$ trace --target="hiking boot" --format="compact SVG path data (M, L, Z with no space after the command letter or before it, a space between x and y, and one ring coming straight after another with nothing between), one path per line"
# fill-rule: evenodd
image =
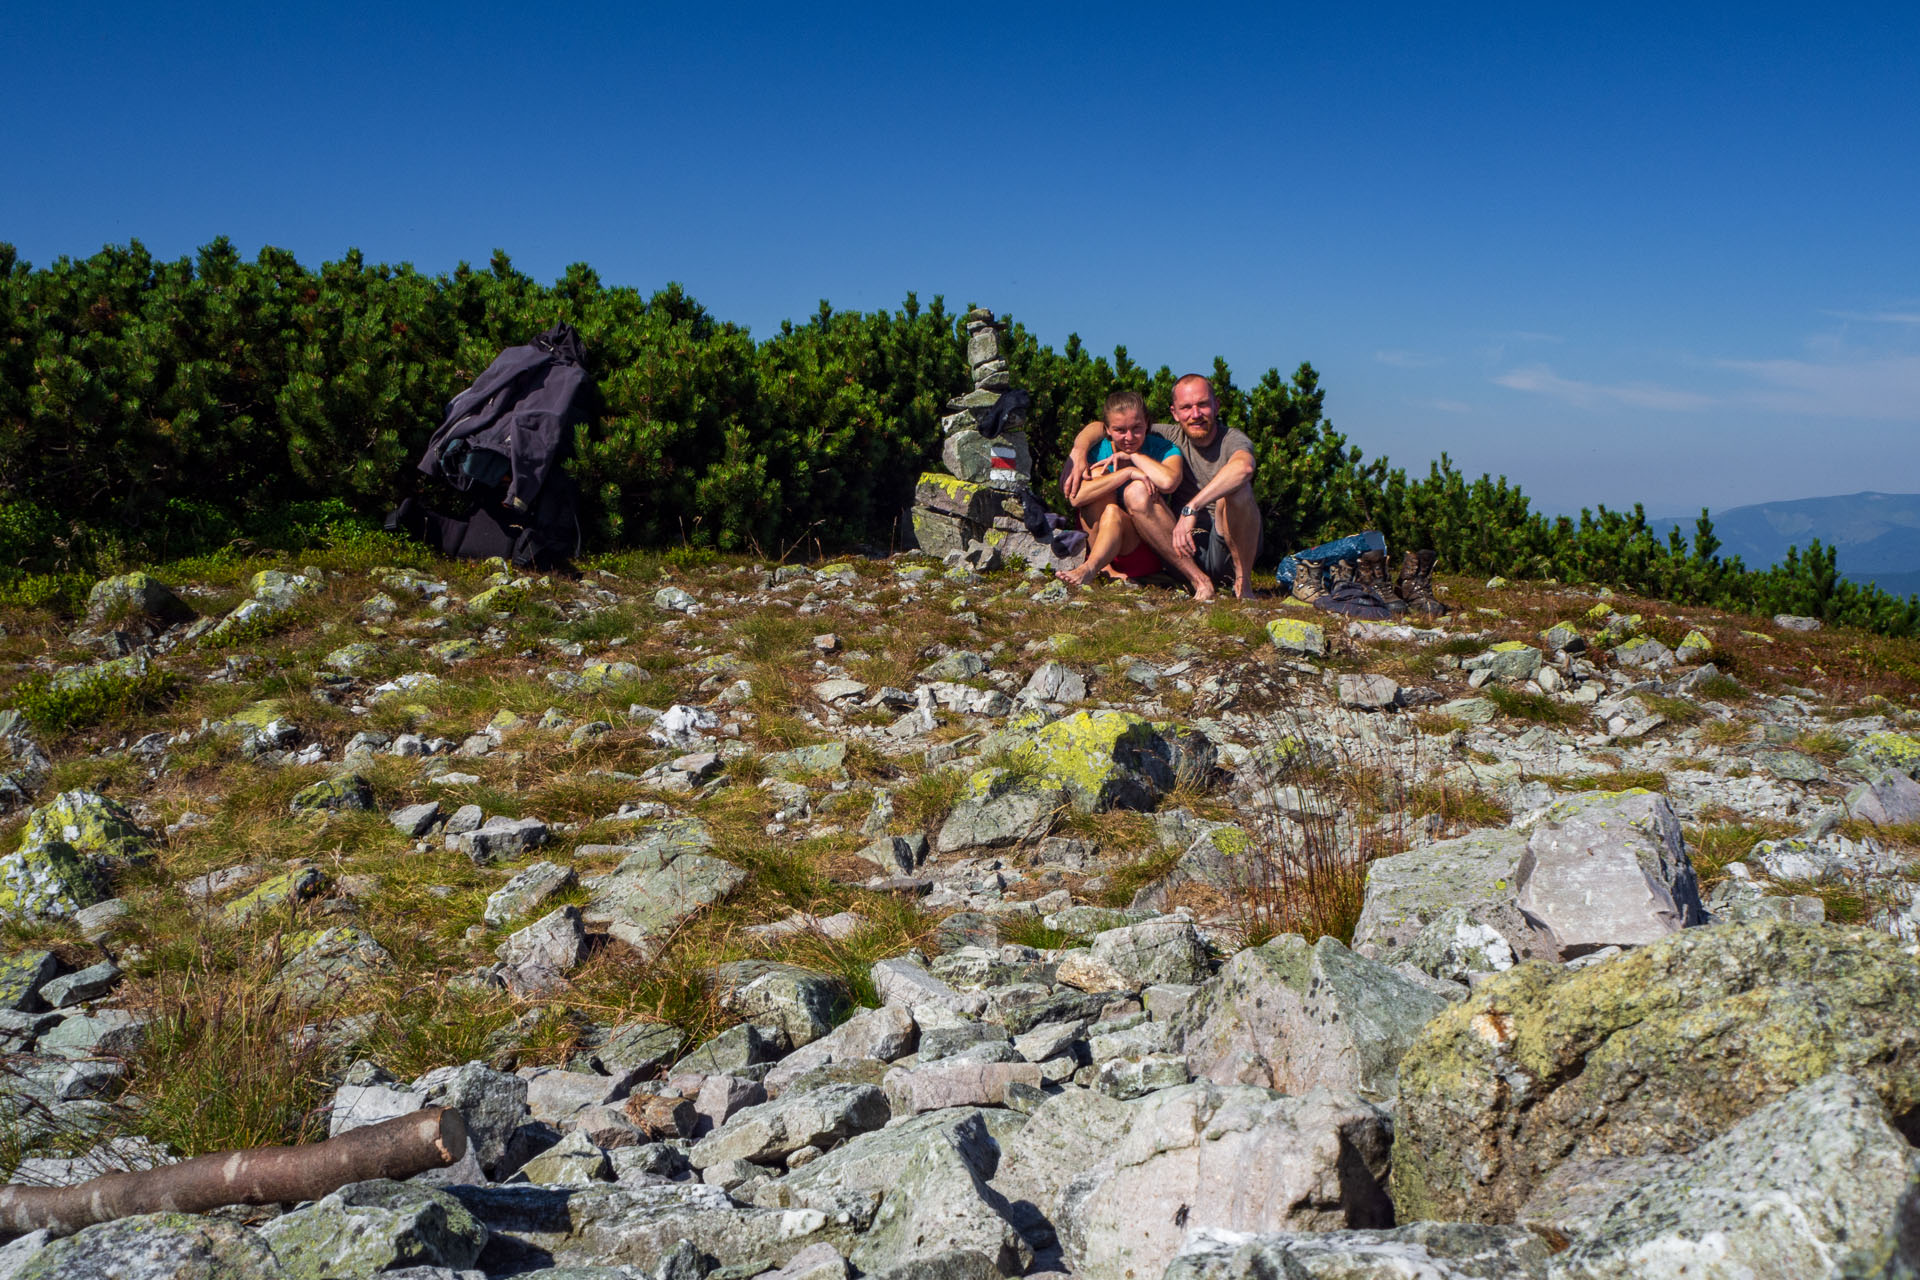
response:
M1342 559L1333 562L1330 567L1329 577L1331 586L1336 587L1343 584L1356 581L1356 568L1354 562L1349 559Z
M1398 595L1410 611L1424 613L1434 618L1450 612L1450 608L1434 596L1431 575L1438 554L1434 550L1409 551L1405 554L1399 579L1396 585Z
M1397 613L1405 611L1405 602L1398 597L1389 580L1384 551L1368 551L1361 555L1356 562L1354 580L1378 596L1390 610Z
M1326 567L1321 561L1297 560L1291 590L1292 598L1308 604L1313 604L1328 594L1324 579Z

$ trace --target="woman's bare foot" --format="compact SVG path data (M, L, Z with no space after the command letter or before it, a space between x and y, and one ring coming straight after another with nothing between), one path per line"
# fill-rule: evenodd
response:
M1084 564L1076 568L1056 570L1056 577L1072 586L1084 586L1091 576L1100 570L1096 567Z

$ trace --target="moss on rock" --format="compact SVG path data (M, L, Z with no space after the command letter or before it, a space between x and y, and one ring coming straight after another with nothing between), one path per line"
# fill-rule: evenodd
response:
M1495 977L1433 1021L1401 1062L1399 1122L1394 1152L1395 1197L1400 1217L1508 1221L1546 1173L1568 1158L1688 1152L1759 1107L1833 1070L1848 1071L1869 1084L1897 1119L1920 1111L1920 964L1893 937L1864 930L1765 921L1689 931L1613 960L1576 970L1526 963Z

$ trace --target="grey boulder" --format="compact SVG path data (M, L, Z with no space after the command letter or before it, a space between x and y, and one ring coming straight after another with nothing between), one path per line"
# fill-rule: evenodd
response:
M1520 1227L1421 1221L1394 1229L1260 1234L1203 1230L1195 1232L1165 1273L1164 1280L1425 1280L1548 1280L1552 1249L1539 1235Z
M1524 1211L1528 1223L1554 1227L1575 1240L1571 1248L1553 1261L1556 1280L1592 1280L1629 1274L1647 1280L1731 1280L1735 1277L1795 1278L1912 1275L1920 1268L1920 1156L1894 1127L1874 1090L1853 1077L1836 1072L1804 1086L1747 1117L1684 1159L1651 1158L1648 1175L1605 1202L1587 1205L1572 1217L1557 1214L1536 1195Z
M608 932L651 959L678 925L706 907L721 900L745 882L749 873L736 865L700 852L710 841L705 829L693 823L663 824L653 832L611 872L588 883L592 895L584 912L587 924L605 926Z
M782 1162L791 1154L809 1145L826 1151L855 1134L879 1128L889 1120L890 1112L883 1092L872 1085L839 1084L804 1093L787 1095L736 1113L722 1127L693 1146L687 1158L694 1168L702 1170L736 1158L763 1165Z
M1185 1049L1192 1074L1219 1084L1249 1084L1297 1094L1317 1086L1353 1090L1375 1101L1394 1096L1398 1063L1425 1025L1449 1004L1445 998L1383 964L1356 954L1330 936L1310 944L1297 935L1283 935L1262 946L1241 951L1224 965L1218 978L1187 1011Z
M979 1148L938 1129L924 1135L884 1198L870 1228L853 1251L851 1260L865 1271L897 1268L903 1264L959 1252L978 1254L988 1259L1001 1277L1022 1275L1034 1253L1010 1220L1006 1202L986 1181L993 1164L981 1168Z
M1513 902L1518 872L1527 848L1527 835L1509 828L1477 832L1407 853L1373 860L1368 866L1363 907L1352 938L1356 951L1369 947L1390 951L1410 944L1435 921L1456 909L1498 933L1517 959L1559 960L1558 947L1544 928L1529 920Z
M258 1234L232 1223L190 1214L166 1213L130 1217L89 1227L73 1235L53 1241L28 1259L15 1275L15 1280L187 1280L265 1280L285 1274L268 1245Z
M1191 1229L1216 1228L1239 1231L1318 1230L1387 1226L1393 1215L1384 1187L1393 1125L1386 1114L1355 1095L1318 1090L1297 1098L1245 1086L1220 1086L1204 1081L1155 1093L1134 1103L1130 1124L1106 1157L1064 1191L1058 1227L1074 1270L1089 1280L1120 1280L1163 1273Z
M283 1273L294 1280L355 1280L394 1268L418 1265L460 1269L473 1266L486 1242L489 1232L450 1194L433 1188L386 1180L351 1183L309 1206L274 1219L260 1228L260 1235L272 1249Z
M1550 929L1565 959L1613 945L1643 945L1705 921L1697 880L1682 837L1679 821L1665 796L1634 789L1621 793L1597 792L1555 802L1534 823L1516 873L1516 905Z

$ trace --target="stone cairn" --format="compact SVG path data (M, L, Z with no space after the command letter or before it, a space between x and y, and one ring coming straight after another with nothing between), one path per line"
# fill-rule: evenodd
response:
M1009 556L1043 568L1071 567L1081 562L1083 553L1061 558L1048 542L1029 533L1024 519L1032 504L1032 458L1023 418L1009 422L991 439L979 430L993 405L1011 386L1009 366L1002 349L1002 327L990 310L975 308L967 314L968 356L975 388L948 402L941 424L945 435L941 457L946 471L922 473L901 531L905 542L938 557L982 569L996 567Z

